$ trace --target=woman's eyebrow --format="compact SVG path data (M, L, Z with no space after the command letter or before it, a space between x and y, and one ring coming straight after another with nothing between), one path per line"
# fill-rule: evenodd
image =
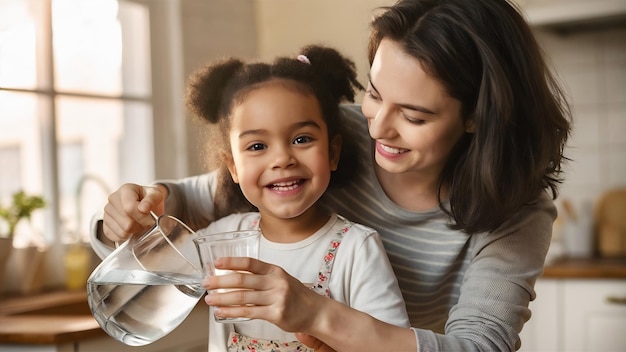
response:
M435 114L433 111L423 106L419 105L404 103L396 103L395 105L405 109L416 111L428 114ZM370 77L368 80L373 90L380 94L378 90L372 82Z

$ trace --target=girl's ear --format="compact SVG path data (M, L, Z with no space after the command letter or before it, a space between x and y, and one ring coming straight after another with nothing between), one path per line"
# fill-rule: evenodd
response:
M337 170L341 152L342 140L341 135L337 134L331 141L330 143L329 154L330 167L331 171L335 171Z
M234 183L238 184L239 182L237 172L232 155L233 154L225 153L221 153L220 158L221 160L226 166L227 167L232 179L233 179Z
M469 119L465 121L465 132L468 133L474 133L475 131L475 123L473 118L469 118Z

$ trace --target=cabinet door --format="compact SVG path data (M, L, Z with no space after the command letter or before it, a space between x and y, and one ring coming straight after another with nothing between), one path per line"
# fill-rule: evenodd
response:
M564 351L579 351L590 352L594 351L611 352L626 352L626 305L623 301L626 297L626 280L563 280L565 294L563 298L564 316L563 323L564 339L563 343Z
M555 352L559 351L559 333L560 329L559 312L559 305L562 287L557 280L540 279L536 282L535 289L537 296L535 300L530 303L530 307L532 315L530 319L524 326L520 335L521 341L521 347L519 352Z

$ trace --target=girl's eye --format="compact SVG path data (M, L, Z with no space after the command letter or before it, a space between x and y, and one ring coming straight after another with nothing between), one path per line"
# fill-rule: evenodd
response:
M260 143L255 143L248 147L246 150L255 151L263 150L267 147L264 144Z
M295 138L293 142L295 144L302 144L310 142L313 139L307 136L299 136Z

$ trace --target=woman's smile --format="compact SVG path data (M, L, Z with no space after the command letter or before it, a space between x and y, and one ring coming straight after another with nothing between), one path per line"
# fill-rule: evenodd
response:
M383 157L384 157L388 159L397 159L402 157L406 153L410 151L410 150L402 148L394 147L383 144L377 141L376 144L376 149L379 154Z

